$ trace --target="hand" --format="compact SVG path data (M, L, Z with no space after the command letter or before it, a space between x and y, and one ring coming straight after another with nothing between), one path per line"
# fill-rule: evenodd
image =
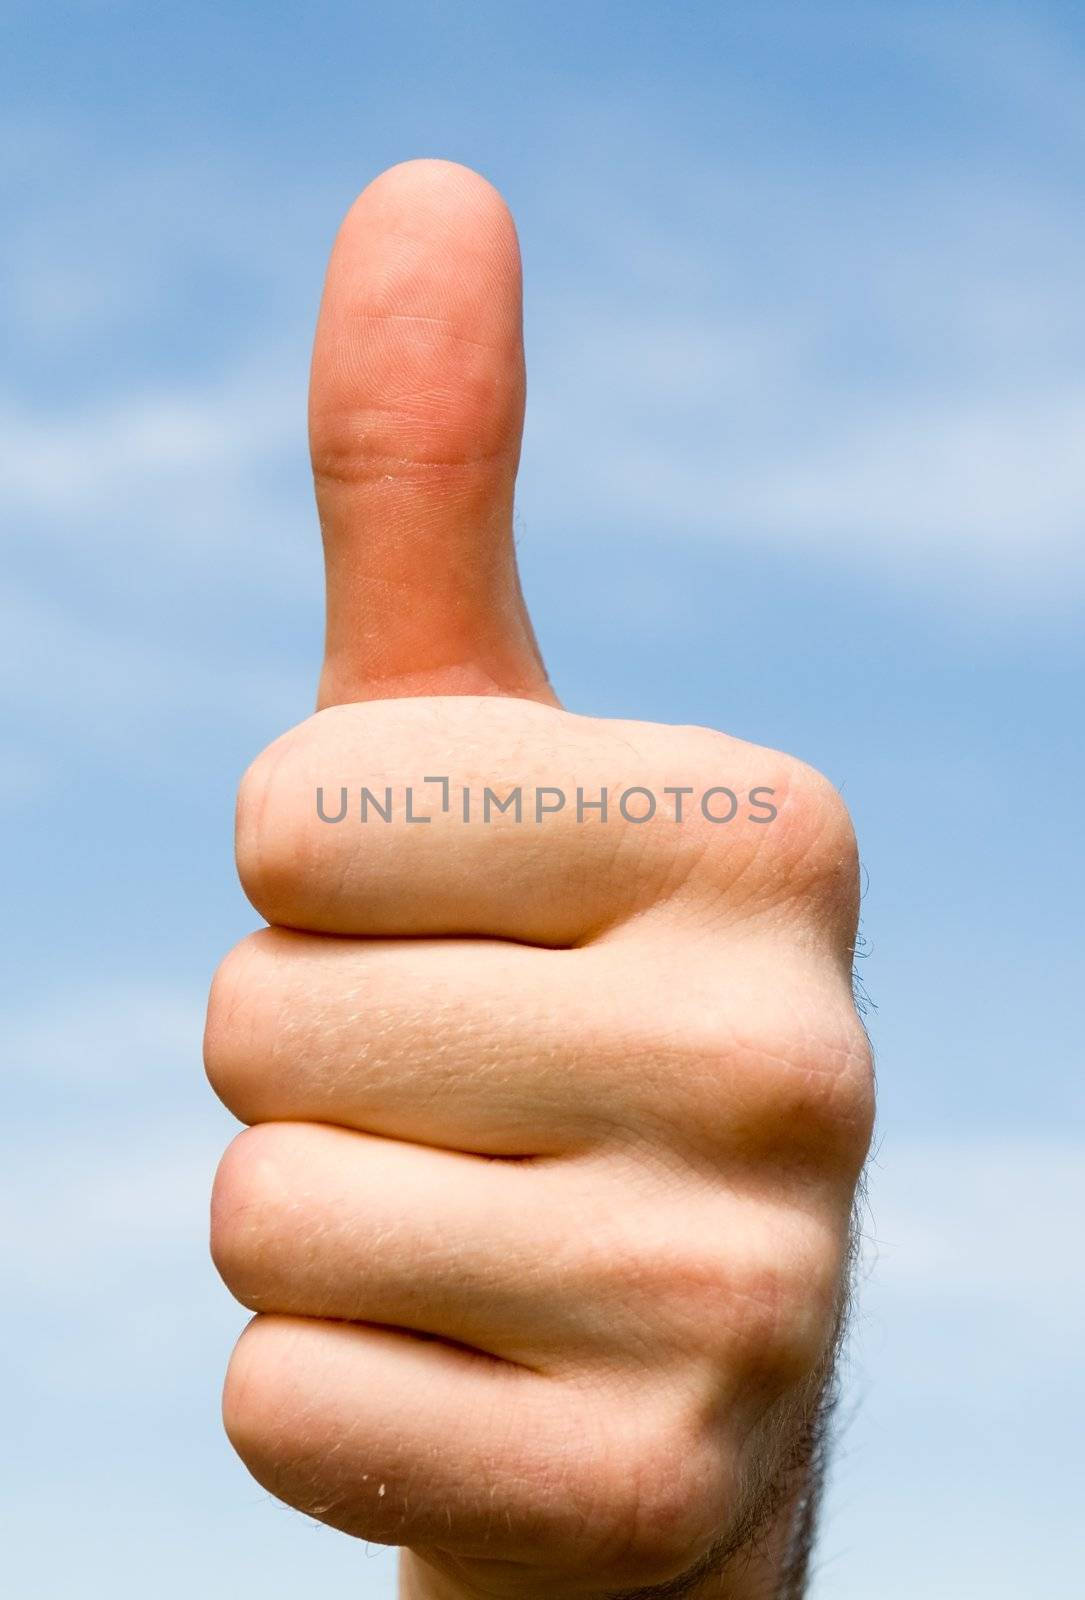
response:
M562 711L549 687L519 592L510 527L523 407L519 264L513 224L494 190L464 168L424 161L390 170L357 200L335 244L316 338L310 431L328 578L327 648L318 714L273 743L244 777L238 808L238 866L247 895L271 926L245 940L219 968L211 996L205 1054L212 1085L247 1128L225 1153L213 1197L213 1257L232 1292L256 1313L232 1357L224 1401L228 1434L256 1479L294 1507L361 1538L408 1546L403 1593L419 1597L607 1595L685 1580L666 1594L770 1595L786 1563L846 1294L851 1209L873 1117L870 1058L850 990L858 888L853 833L837 791L802 763L704 729L599 721Z

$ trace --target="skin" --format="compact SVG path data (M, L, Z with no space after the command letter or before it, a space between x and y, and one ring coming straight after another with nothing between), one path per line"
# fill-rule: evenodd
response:
M354 203L333 250L316 338L310 404L312 452L327 571L327 644L317 714L275 742L245 775L238 803L237 850L241 883L268 925L231 952L214 978L206 1035L206 1068L217 1093L247 1126L227 1150L214 1184L212 1253L229 1289L255 1313L230 1362L223 1407L229 1437L258 1481L293 1507L360 1538L403 1546L403 1600L557 1600L649 1590L750 1600L777 1594L807 1469L803 1444L831 1365L845 1294L851 1212L873 1115L870 1057L850 986L858 900L854 835L837 791L804 764L707 729L584 719L559 707L538 652L516 578L511 517L524 402L518 245L507 209L486 181L457 165L425 161L389 170ZM454 809L423 826L319 822L314 788L401 786L438 772L459 788L648 786L773 788L777 817L715 826L699 813L579 823L569 807L538 825L463 825Z

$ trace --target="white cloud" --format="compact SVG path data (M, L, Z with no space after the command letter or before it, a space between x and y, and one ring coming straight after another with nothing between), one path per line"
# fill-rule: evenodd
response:
M532 392L526 457L528 501L558 527L593 525L636 531L638 536L793 550L805 560L840 564L876 583L906 581L921 599L1037 611L1085 593L1085 366L1085 329L1080 306L1069 304L1057 270L1050 285L1041 274L971 282L949 248L940 288L936 264L926 260L914 283L886 282L883 293L900 325L895 339L931 343L931 317L955 346L945 360L927 350L916 374L834 364L833 347L851 332L846 308L835 302L782 316L708 306L700 316L648 307L642 315L604 305L549 308L553 327ZM927 314L923 298L941 294L934 312ZM1085 233L1075 243L1078 261L1085 255ZM890 260L885 269L893 281L902 269Z
M862 149L834 148L820 124L808 150L795 143L795 128L774 126L771 99L751 107L734 86L760 142L690 150L672 128L635 161L600 115L601 157L576 163L567 144L560 193L546 199L557 225L563 206L574 209L580 278L563 278L563 297L532 286L528 254L529 335L536 345L526 469L532 500L558 528L609 527L644 538L778 549L880 584L907 585L919 601L1040 618L1085 596L1085 304L1079 290L1085 247L1075 167L1051 155L1085 142L1082 68L1041 29L971 16L956 27L938 7L864 18L862 34L899 55L904 86L922 102L952 83L969 131L952 150L920 140L885 154L876 171Z
M998 1134L904 1140L889 1134L871 1171L866 1270L850 1343L840 1429L817 1557L813 1594L831 1600L864 1600L874 1589L888 1600L908 1600L916 1594L947 1600L974 1594L1004 1600L1026 1593L1067 1600L1081 1588L1075 1557L1080 1510L1075 1492L1083 1414L1079 1373L1085 1334L1085 1293L1080 1266L1080 1220L1085 1210L1085 1144L1068 1134Z
M33 418L10 407L0 420L8 444L4 489L14 502L44 513L68 516L112 505L155 484L169 508L169 490L191 482L194 472L242 472L288 435L284 410L264 386L232 383L196 392L133 394L116 403L85 408L69 417L53 413Z
M39 1002L37 1008L13 1019L6 1034L6 1052L12 1074L39 1089L47 1085L53 1090L92 1086L100 1096L111 1097L118 1089L142 1091L142 1099L165 1074L198 1074L206 992L179 987L166 981L141 981L130 983L99 983L65 990Z
M1085 1276L1080 1269L1080 1222L1085 1213L1085 1141L1056 1135L1023 1137L1008 1135L906 1142L887 1139L870 1171L870 1279L879 1292L894 1300L973 1302L978 1310L1000 1304L1024 1308L1057 1302L1063 1315L1085 1315Z
M151 638L139 627L113 623L112 618L81 615L73 603L42 597L30 587L0 583L0 627L9 664L0 696L19 717L32 725L40 713L51 721L58 716L75 737L91 739L97 751L121 751L157 772L176 755L167 742L135 739L135 720L148 714L160 718L211 719L217 728L237 723L268 738L284 724L310 714L309 685L277 661L270 650L251 657L228 649L229 640L214 641L214 654L205 642L197 653L185 635L183 606L164 615L161 627ZM55 778L60 754L53 740L39 752L36 779ZM16 789L6 796L10 803L33 791Z
M40 1328L39 1347L24 1358L51 1392L71 1389L78 1395L142 1384L186 1341L221 1341L224 1327L239 1326L242 1314L230 1312L206 1255L207 1212L211 1181L220 1153L238 1128L204 1080L200 1062L204 993L161 981L133 981L71 987L42 997L9 1027L9 1135L5 1174L9 1199L0 1218L4 1259L24 1318Z
M1052 1133L1028 1137L1008 1134L886 1143L871 1170L869 1215L850 1354L850 1395L859 1405L864 1428L876 1430L875 1448L896 1429L915 1430L917 1416L947 1408L966 1438L979 1419L1007 1418L1034 1407L1023 1426L1039 1435L1047 1426L1047 1411L1056 1396L1063 1413L1085 1416L1072 1389L1085 1339L1085 1278L1080 1269L1080 1220L1085 1211L1085 1143Z
M607 462L606 490L639 520L653 517L669 530L682 525L695 537L764 541L894 574L906 573L922 588L941 590L963 582L1040 602L1069 583L1076 591L1085 580L1085 393L1081 388L998 400L977 398L875 407L869 417L840 419L837 440L816 447L762 455L753 467L730 459L718 470L709 459L642 451Z
M304 406L303 379L291 385L280 368L254 370L241 365L226 374L183 386L132 389L106 402L98 398L63 409L31 408L10 396L0 408L0 429L6 442L0 480L0 509L15 528L31 521L38 539L78 551L90 533L100 561L133 554L150 568L163 568L205 583L209 559L233 577L240 557L256 564L260 583L285 562L292 577L291 551L282 537L298 508L292 500L283 506L283 463L296 465L298 486L305 485Z

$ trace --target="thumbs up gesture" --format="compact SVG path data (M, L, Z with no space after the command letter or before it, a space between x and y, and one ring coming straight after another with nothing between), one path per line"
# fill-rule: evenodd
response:
M246 1125L219 1167L213 1201L213 1256L230 1290L254 1312L226 1377L225 1427L251 1473L290 1505L358 1537L405 1547L402 1594L412 1600L640 1595L797 1596L815 1477L812 1464L846 1298L851 1210L873 1118L870 1057L850 988L858 898L854 836L837 791L802 763L706 729L587 719L560 707L548 682L517 582L511 519L524 404L518 248L511 218L490 185L459 166L419 161L386 172L354 204L333 250L315 344L310 435L327 574L327 644L317 714L265 750L242 781L236 833L240 879L267 925L229 954L214 979L206 1036L207 1071L219 1096Z

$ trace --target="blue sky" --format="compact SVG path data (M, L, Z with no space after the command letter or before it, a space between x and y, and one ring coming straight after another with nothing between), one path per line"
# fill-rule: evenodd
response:
M230 1122L203 1085L198 1059L202 1003L212 966L254 920L231 876L230 810L235 779L255 751L310 708L320 646L320 572L304 445L305 366L324 260L340 214L369 176L405 156L440 155L475 164L504 190L522 227L531 390L518 523L525 584L556 684L576 710L710 724L803 755L841 785L859 825L867 876L864 922L882 1105L844 1435L825 1525L815 1600L1001 1600L1074 1596L1083 1314L1078 1227L1085 1195L1079 1038L1085 454L1085 18L1057 4L647 4L149 5L9 0L4 7L1 511L8 538L1 597L6 732L1 783L16 913L8 918L7 1234L5 1562L19 1600L308 1596L321 1582L370 1600L392 1600L392 1561L279 1509L235 1464L217 1424L217 1387L241 1315L205 1260L204 1196Z

